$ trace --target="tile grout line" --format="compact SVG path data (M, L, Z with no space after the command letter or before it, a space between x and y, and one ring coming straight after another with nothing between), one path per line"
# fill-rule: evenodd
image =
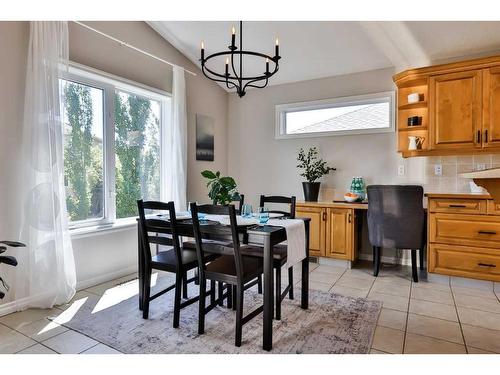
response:
M466 354L469 354L467 343L465 339L465 336L463 332L463 329L458 310L458 307L455 299L455 295L453 291L453 289L451 285L451 277L450 279L450 286L452 297L454 303L455 311L456 312L459 325L461 334L464 343L465 351L466 349Z
M410 286L410 292L408 298L408 303L406 315L406 321L404 335L403 340L403 344L402 353L403 355L405 351L407 332L408 332L408 328L409 314L412 292L414 282L412 278Z

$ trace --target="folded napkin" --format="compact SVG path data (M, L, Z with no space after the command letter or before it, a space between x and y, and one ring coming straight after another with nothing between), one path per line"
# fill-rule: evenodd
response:
M230 221L229 216L225 215L206 215L205 219L208 220L217 221L222 224L225 225L230 225ZM240 216L236 216L238 226L247 226L254 225L259 223L258 219L254 218L244 218Z
M304 221L299 219L270 219L266 225L279 226L286 228L287 242L287 262L286 267L288 268L302 261L306 256L306 250L305 227Z

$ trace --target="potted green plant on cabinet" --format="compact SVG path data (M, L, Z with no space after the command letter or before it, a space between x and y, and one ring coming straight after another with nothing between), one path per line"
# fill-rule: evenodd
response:
M297 160L300 163L296 166L303 172L299 174L307 180L302 182L305 201L316 202L318 199L321 182L316 181L331 171L335 170L335 168L329 167L326 161L318 157L318 151L316 147L311 147L306 154L303 148L300 149Z

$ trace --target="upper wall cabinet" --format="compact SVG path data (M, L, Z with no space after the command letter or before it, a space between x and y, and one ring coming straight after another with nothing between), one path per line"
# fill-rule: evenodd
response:
M398 150L405 157L429 155L439 155L500 152L500 56L484 58L405 71L394 76L394 81L398 88Z
M481 103L482 99L481 82L481 70L437 75L430 77L429 104L431 131L429 132L431 149L456 149L481 147Z
M491 148L500 147L500 67L494 67L494 68L483 69L483 116L484 140L483 144L485 148Z

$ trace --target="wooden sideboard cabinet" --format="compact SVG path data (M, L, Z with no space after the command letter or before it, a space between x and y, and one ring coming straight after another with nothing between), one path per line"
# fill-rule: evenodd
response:
M494 202L488 195L456 194L428 194L428 244L427 248L428 260L428 272L495 281L500 281L500 204Z
M311 219L310 226L310 256L325 257L353 261L356 259L357 237L356 222L356 209L366 209L366 205L323 202L298 202L296 209L296 217L307 217Z

